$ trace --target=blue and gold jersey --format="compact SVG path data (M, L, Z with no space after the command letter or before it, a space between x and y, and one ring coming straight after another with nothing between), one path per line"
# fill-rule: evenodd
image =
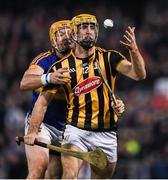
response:
M64 93L60 93L63 91L59 91L55 96L51 102L49 104L44 118L43 122L55 127L60 130L63 129L66 119L67 103L65 99ZM29 67L30 68L37 67L35 68L40 68L44 70L44 73L48 73L47 72L52 65L54 63L58 60L60 59L57 57L55 52L47 51L49 52L42 53L35 58L31 63ZM41 93L42 88L40 88L32 91L33 95L33 97L31 107L29 111L30 116L31 114L35 103L38 98L40 91Z

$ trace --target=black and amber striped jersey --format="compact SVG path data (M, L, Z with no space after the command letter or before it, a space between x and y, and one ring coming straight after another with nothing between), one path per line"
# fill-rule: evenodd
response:
M98 131L117 130L117 117L114 112L111 106L110 97L107 87L103 84L101 79L99 76L98 70L95 62L99 60L100 67L103 74L106 78L111 88L114 90L115 86L115 81L117 73L116 67L122 62L120 61L127 60L124 56L118 52L113 50L106 50L99 48L95 48L94 54L87 58L82 59L75 57L74 53L72 52L65 57L59 61L53 64L49 72L55 71L60 68L65 67L69 67L69 74L71 78L71 82L63 86L68 100L68 106L67 123L82 129L89 130ZM51 89L48 91L55 93L57 89Z

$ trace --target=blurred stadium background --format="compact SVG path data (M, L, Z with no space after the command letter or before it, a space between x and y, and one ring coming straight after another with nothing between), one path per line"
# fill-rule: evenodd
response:
M122 76L119 76L117 83L117 95L123 99L126 105L126 111L123 117L119 121L119 134L118 163L116 172L114 178L168 178L168 58L168 0L150 0L133 1L127 0L123 1L119 0L49 0L30 0L26 1L16 0L0 0L0 178L25 178L27 173L26 158L25 159L24 149L16 145L14 139L16 135L23 135L24 119L27 110L31 101L31 92L21 92L19 89L19 83L24 72L33 58L41 52L48 50L50 46L48 32L50 25L55 21L62 19L70 19L75 15L82 13L91 13L96 15L100 25L98 44L102 47L109 49L115 49L119 50L128 56L128 51L121 46L119 42L127 25L135 25L137 41L145 60L147 72L147 79L140 82L136 82ZM110 31L103 28L103 20L111 17L114 21L114 28Z

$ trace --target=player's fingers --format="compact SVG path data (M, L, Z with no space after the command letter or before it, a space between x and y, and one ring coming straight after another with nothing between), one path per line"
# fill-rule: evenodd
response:
M125 32L126 35L130 40L132 37L134 35L127 30Z
M58 79L60 81L64 81L62 82L66 81L64 82L70 82L71 80L71 78L67 76L59 76Z
M68 83L72 81L69 79L59 79L59 82Z
M68 75L70 74L65 73L61 76L65 79L70 79L72 78Z
M118 105L119 112L121 109L121 111L125 109L125 105L122 103Z
M132 34L130 34L127 30L126 32L126 36L129 40L130 43L135 41L135 37L134 33Z
M123 101L119 99L117 99L117 105L119 106L124 105Z
M129 44L121 40L120 39L120 43L124 45L129 46Z
M119 113L120 113L124 112L125 108L125 106L122 100L117 100L117 103L116 108Z
M135 31L135 27L132 27L133 34Z
M121 113L125 111L125 107L123 106L121 107L117 110Z
M132 27L128 26L128 30L131 35L134 35L135 27Z
M24 136L24 143L27 144L28 142L28 140L26 136Z
M70 79L56 78L54 79L52 79L51 83L54 84L61 84L70 83L72 81Z
M128 42L131 43L131 40L128 36L124 35L123 34L123 38Z
M57 72L53 73L52 73L50 77L52 83L52 80L56 79L54 80L61 79L65 79L63 78L68 79L70 80L71 78L68 74L64 73Z
M66 80L70 81L71 79L71 77L67 76L60 75L56 78L58 78L58 80Z
M58 72L61 73L69 72L68 68L62 68L58 69Z
M66 73L69 71L65 70L61 70L57 72L56 75L57 76L61 78L68 77L66 78L71 78L69 74L70 73Z
M130 44L127 43L121 40L120 39L120 43L125 46L130 47Z
M29 145L33 145L34 143L34 138L33 138L29 136L24 136L24 143Z
M58 78L57 81L58 84L64 84L72 82L71 81L70 79L64 78L66 79L60 78Z
M124 109L122 108L120 108L115 111L117 115L121 116L121 115L124 111Z

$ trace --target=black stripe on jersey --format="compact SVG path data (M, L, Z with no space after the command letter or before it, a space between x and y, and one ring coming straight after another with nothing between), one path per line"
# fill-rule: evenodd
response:
M72 55L68 58L69 68L70 69L74 68L76 70L75 72L71 72L70 74L71 78L71 89L73 89L77 84L77 76L76 78L77 69L76 69L74 57ZM79 97L74 95L73 103L74 105L72 117L72 126L73 124L76 128L77 126L78 119L79 113Z
M86 128L87 129L91 127L92 113L92 106L91 95L92 94L89 93L85 94L85 100L86 106L84 107L86 107L85 111L86 117L85 115L85 119L84 130ZM83 79L85 79L89 77L88 72L87 73L83 73ZM84 59L83 62L83 64L86 63L86 59Z
M61 68L62 68L62 66L61 62L55 64L57 70Z
M66 94L66 97L67 97L68 103L71 100L69 99L69 92L68 92L68 88L64 85L63 86ZM69 104L68 105L69 105ZM69 106L68 106L69 107Z
M103 88L103 84L100 84L102 85L98 87L97 90L98 97L99 107L98 122L98 128L103 129L104 127L104 101ZM99 76L98 70L96 69L94 69L94 72L96 76ZM98 51L96 51L96 53L95 58L98 59Z
M110 87L111 87L111 74L109 65L108 56L108 52L104 52L103 55L103 56L105 67L107 80Z
M116 68L117 64L119 63L121 59L123 59L121 55L117 52L116 51L112 51L110 57L110 67L111 65L112 73L113 77L116 76L117 73Z
M107 52L103 53L103 55L104 61L106 72L107 81L110 87L112 87L111 84L111 76L109 64L108 57L108 52ZM114 112L112 108L111 107L111 101L109 101L109 105L110 109L109 108L110 114L110 127L113 127L114 123L113 121L114 117ZM108 94L110 100L110 93L108 93L109 95Z

